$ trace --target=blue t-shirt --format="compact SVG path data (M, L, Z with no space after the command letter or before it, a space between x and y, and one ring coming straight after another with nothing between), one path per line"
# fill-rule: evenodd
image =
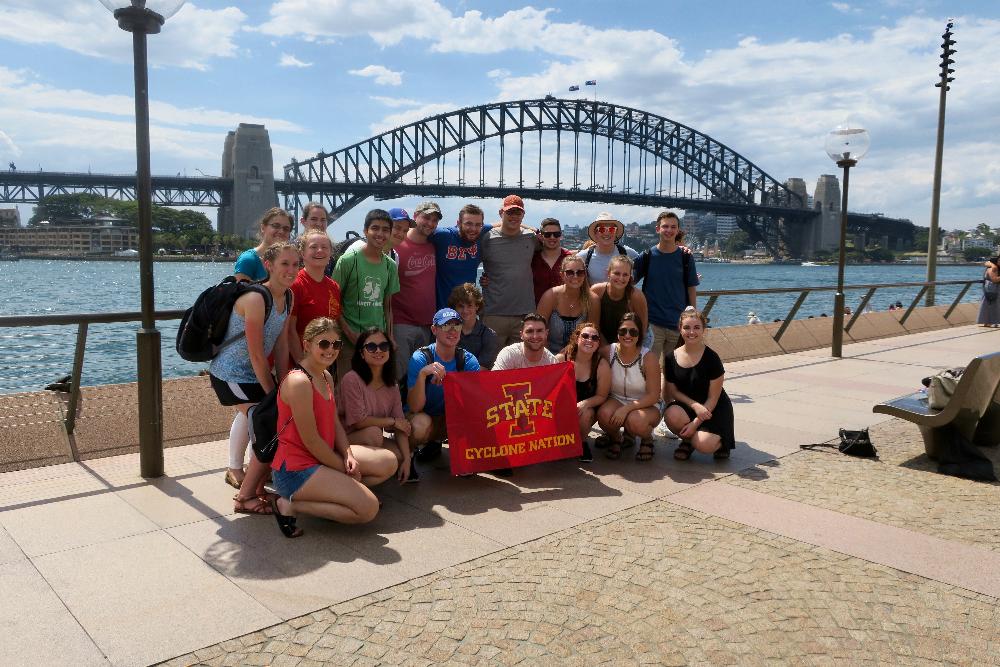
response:
M436 258L436 309L446 308L449 296L455 287L466 282L476 284L478 268L481 260L479 239L493 228L493 224L484 224L478 240L470 242L462 238L458 227L439 228L429 237L429 241L434 245Z
M433 358L432 362L428 362L424 353L419 349L413 353L409 362L407 374L407 386L409 390L415 386L420 370L429 363L437 362L442 364L447 372L457 371L457 362L455 358L446 363L440 359L436 352L436 343L432 343L429 347L432 353ZM445 407L443 385L435 384L426 379L425 395L426 399L422 411L430 416L444 415ZM465 354L464 371L480 371L480 365L475 356L466 350Z
M689 273L685 284L683 264L683 250L677 249L670 253L662 253L656 245L650 249L649 265L644 278L643 291L647 299L649 319L651 323L661 327L676 328L680 314L687 305L687 287L695 286L699 284L694 258L689 258Z
M255 248L250 248L239 255L234 267L234 272L244 274L250 277L254 281L258 281L266 279L268 275L261 259L257 254Z

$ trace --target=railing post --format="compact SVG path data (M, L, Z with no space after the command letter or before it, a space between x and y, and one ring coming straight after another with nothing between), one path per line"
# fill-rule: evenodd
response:
M711 310L718 299L718 295L711 295L703 310L701 312L703 316L707 319Z
M970 282L965 284L954 301L952 303L944 315L944 319L946 319L950 316L969 290L974 283Z
M64 424L67 434L73 435L79 402L82 373L88 329L88 324L82 321L78 326L77 337L72 370L70 392Z
M852 315L849 321L845 327L845 331L849 332L856 321L864 311L877 288L870 288Z
M906 321L918 303L929 289L930 285L925 284L918 293L899 321L901 325L904 325Z
M810 292L809 290L803 290L795 302L779 328L773 337L776 343L778 343Z

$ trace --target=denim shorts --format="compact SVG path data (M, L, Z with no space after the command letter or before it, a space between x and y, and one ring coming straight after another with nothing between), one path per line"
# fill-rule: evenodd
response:
M322 465L317 464L301 470L293 471L287 471L283 462L279 470L272 470L272 478L275 488L282 497L291 500L294 493L298 491L303 485Z

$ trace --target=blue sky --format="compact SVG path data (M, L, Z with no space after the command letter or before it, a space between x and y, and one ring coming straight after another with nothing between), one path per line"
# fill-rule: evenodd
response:
M946 18L956 16L957 78L949 95L941 224L948 229L1000 224L1000 89L994 69L1000 60L1000 10L995 3L882 0L855 2L730 1L697 3L672 1L462 2L446 0L288 0L241 2L205 0L187 4L150 40L153 173L219 173L224 134L239 122L263 122L270 131L277 172L291 157L306 158L321 149L333 150L394 126L461 106L554 94L568 97L567 86L597 78L599 98L654 112L705 132L751 159L776 178L804 177L811 192L819 175L837 171L822 150L826 131L849 118L872 131L872 152L852 174L851 209L900 216L928 225L937 112L936 82L940 37ZM128 173L134 170L131 40L97 0L0 0L0 165L13 160L19 168ZM537 202L529 204L529 218L555 215L572 224L586 222L607 205ZM649 210L620 207L616 212L625 220L650 219ZM363 203L340 224L355 228L370 202ZM462 202L446 201L445 211L456 212Z

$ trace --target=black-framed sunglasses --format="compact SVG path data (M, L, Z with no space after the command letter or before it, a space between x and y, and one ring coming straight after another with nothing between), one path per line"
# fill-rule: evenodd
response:
M387 352L390 350L391 345L388 341L384 341L380 343L368 342L362 348L369 353L374 354L376 351Z
M637 328L627 327L620 327L617 332L619 336L639 337L639 331Z
M333 340L321 339L317 341L316 340L316 344L321 350L326 351L332 346L334 350L341 350L343 346L343 342L341 339Z
M563 235L561 231L554 231L552 232L541 232L542 236L546 238L559 238Z
M587 271L584 269L572 270L574 269L564 269L563 272L566 276L571 277L582 277L586 275Z
M581 333L579 335L579 339L584 340L597 342L600 340L600 336L597 334L591 334Z

